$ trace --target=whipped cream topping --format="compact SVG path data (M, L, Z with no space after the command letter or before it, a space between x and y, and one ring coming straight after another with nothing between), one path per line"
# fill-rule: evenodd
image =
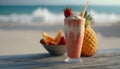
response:
M81 19L82 17L78 14L73 14L71 15L67 18L65 19Z

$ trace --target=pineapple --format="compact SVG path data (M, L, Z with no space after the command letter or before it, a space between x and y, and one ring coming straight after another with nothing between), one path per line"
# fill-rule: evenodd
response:
M87 15L87 11L84 16L86 18L85 27L84 38L83 42L82 51L81 55L83 56L90 57L88 56L92 56L96 53L97 45L97 41L96 34L93 29L92 30L91 24L93 24L93 20L92 15L88 14Z

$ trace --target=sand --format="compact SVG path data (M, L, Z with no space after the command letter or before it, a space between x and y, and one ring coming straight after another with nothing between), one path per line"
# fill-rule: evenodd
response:
M55 36L57 32L61 27L63 31L63 26L43 26L33 25L35 26L31 25L27 26L28 25L14 25L8 26L4 25L6 26L0 26L0 55L8 55L25 54L43 53L47 53L47 52L44 48L39 42L41 38L42 38L41 33L44 31L52 35L53 36ZM105 26L97 26L93 27L97 35L98 43L98 50L103 49L109 49L116 48L120 48L119 44L120 42L120 34L119 29L120 31L120 26L116 25L118 26L107 25Z

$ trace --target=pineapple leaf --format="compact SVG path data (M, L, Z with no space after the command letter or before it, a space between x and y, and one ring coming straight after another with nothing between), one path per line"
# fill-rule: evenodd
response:
M84 17L86 18L87 17L87 13L86 11Z
M93 15L87 13L87 12L86 10L84 17L86 19L85 26L86 27L89 25L93 25L94 24ZM82 16L82 13L84 12L81 12L80 16Z

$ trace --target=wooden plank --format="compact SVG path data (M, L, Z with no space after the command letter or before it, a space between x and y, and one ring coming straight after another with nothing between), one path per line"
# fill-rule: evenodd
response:
M4 55L0 56L0 60L13 60L26 59L34 59L47 57L52 56L48 53L44 53L40 54L28 54L16 55Z
M95 56L91 57L82 57L82 58L84 62L80 63L65 63L64 60L66 57L66 55L62 56L57 56L57 57L49 55L50 54L36 54L22 55L6 56L0 56L0 69L34 69L32 68L36 69L34 68L39 69L39 68L42 69L61 69L70 68L85 69L119 69L120 67L120 49L113 49L111 50L102 50L98 51L98 52Z

